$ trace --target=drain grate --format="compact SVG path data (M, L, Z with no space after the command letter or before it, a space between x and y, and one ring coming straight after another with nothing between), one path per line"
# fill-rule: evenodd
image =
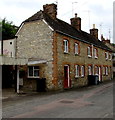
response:
M69 103L67 104L72 103L75 101L66 100L63 100L59 102L62 103Z

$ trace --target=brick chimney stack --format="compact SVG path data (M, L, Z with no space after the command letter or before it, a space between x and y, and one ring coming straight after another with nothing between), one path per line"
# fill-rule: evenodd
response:
M93 36L98 39L98 29L95 28L95 24L93 24L93 29L90 29L90 34Z
M77 17L77 13L76 13L74 18L71 18L70 21L71 21L71 25L78 30L81 30L81 18L79 17Z
M43 5L43 7L44 13L48 14L52 19L56 19L57 17L57 5L55 4L45 4L47 5Z
M105 43L110 43L110 40L109 39L105 39L102 34L101 37L101 41Z

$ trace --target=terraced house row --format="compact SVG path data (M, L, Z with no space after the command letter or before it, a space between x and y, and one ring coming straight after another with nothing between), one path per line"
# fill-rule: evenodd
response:
M41 10L23 22L22 23L16 35L15 43L16 47L15 51L17 59L27 59L25 65L18 66L19 82L23 87L21 88L24 90L30 90L35 91L40 88L37 87L44 85L39 82L40 78L45 78L46 82L46 91L55 90L62 90L66 88L74 88L88 85L88 75L98 75L100 82L107 80L112 80L112 50L105 45L102 41L98 39L98 29L96 29L94 24L92 29L90 29L90 33L87 33L81 30L81 18L76 15L75 13L75 17L70 19L71 25L57 18L57 4L47 4L43 6L43 11Z

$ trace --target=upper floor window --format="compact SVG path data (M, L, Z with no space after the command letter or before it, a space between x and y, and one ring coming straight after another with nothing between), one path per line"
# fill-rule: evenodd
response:
M80 66L79 65L75 65L75 77L79 77L80 73Z
M84 77L85 75L85 66L81 66L81 77Z
M105 57L107 61L108 58L108 52L105 52Z
M92 75L92 66L88 66L88 75Z
M113 54L109 53L109 60L112 60L112 55Z
M29 66L28 69L28 77L31 78L39 78L39 66Z
M98 58L98 52L96 48L94 48L94 57L97 58Z
M88 47L87 50L88 57L91 57L91 47Z
M79 54L79 44L77 43L75 43L75 54Z
M64 40L64 53L68 53L68 40Z

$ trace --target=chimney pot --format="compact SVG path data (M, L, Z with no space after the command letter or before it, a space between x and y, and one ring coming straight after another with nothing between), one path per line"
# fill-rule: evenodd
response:
M95 24L93 24L93 29L95 29Z
M75 18L77 18L77 13L75 13Z

